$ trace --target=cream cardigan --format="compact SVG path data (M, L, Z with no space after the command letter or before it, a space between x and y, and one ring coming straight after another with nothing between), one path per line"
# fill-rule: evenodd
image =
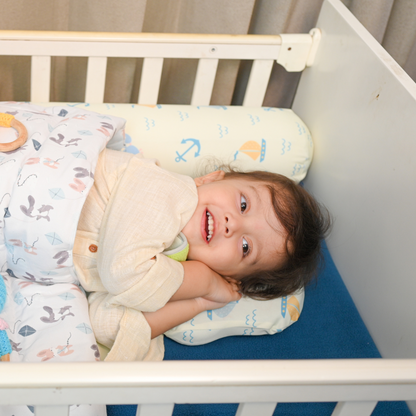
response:
M105 149L100 156L95 173L95 181L82 210L74 245L74 264L81 284L87 292L92 292L89 297L91 323L98 342L111 349L105 361L162 360L164 352L162 336L150 341L150 328L141 312L154 311L164 306L183 281L183 266L160 253L170 246L174 239L190 219L197 205L197 193L195 184L192 178L166 171L158 167L155 160L147 160L130 154Z

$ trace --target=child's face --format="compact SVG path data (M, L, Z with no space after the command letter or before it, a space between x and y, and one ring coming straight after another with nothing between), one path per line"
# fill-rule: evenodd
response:
M283 262L285 250L285 233L283 228L274 213L269 190L262 183L240 179L223 179L223 172L214 172L196 180L198 195L198 203L195 213L182 231L187 238L190 246L188 260L199 260L221 275L240 279L258 270L269 270L277 266L279 261Z

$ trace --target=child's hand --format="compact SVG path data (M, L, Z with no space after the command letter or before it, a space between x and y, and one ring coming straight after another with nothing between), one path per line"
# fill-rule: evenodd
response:
M229 278L224 278L214 272L213 275L210 286L209 293L202 298L215 303L223 304L222 306L230 302L240 300L242 295L239 292L239 284L236 280Z
M221 308L227 305L230 302L216 302L200 297L201 298L197 298L193 299L198 303L198 308L202 311L212 310Z

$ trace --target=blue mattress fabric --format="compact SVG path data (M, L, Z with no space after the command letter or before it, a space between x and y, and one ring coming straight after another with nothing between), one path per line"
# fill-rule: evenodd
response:
M212 360L225 359L229 360L254 359L330 359L353 358L377 358L381 357L352 300L344 284L326 247L324 247L325 265L316 284L309 285L306 290L304 307L299 321L277 335L253 336L236 336L221 339L206 345L192 347L181 345L165 337L165 360ZM278 403L273 416L330 416L337 403ZM234 416L239 404L184 404L175 406L173 416ZM404 402L379 402L371 416L412 416ZM108 416L135 416L136 406L130 405L107 406Z

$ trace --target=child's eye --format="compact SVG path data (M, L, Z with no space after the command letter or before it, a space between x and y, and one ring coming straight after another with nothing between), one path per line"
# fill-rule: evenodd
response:
M243 245L242 243L243 251L243 257L246 257L248 255L250 251L250 247L248 242L243 238Z
M241 212L244 212L247 208L247 202L246 198L242 195L241 196L241 200L240 204L241 208Z

